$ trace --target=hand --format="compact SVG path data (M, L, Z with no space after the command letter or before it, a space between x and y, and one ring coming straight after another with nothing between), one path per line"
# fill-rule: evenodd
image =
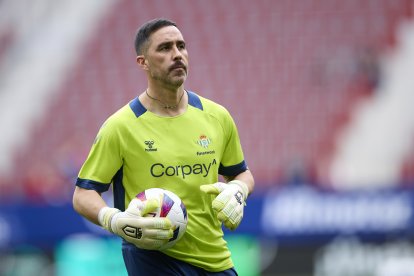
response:
M245 204L246 199L248 194L248 189L247 185L243 182L238 180L234 180L227 183L218 182L214 184L201 185L200 190L208 194L218 195L213 201L212 204L213 209L218 212L217 216L220 221L224 223L225 227L231 230L236 229L240 223L243 217L243 212Z
M170 220L166 218L152 217L145 217L145 215L154 211L159 207L159 201L155 199L151 199L144 201L134 198L130 203L125 212L121 212L119 209L107 207L102 208L99 213L98 219L103 228L119 236L138 247L144 249L156 250L168 242L173 236L172 226Z

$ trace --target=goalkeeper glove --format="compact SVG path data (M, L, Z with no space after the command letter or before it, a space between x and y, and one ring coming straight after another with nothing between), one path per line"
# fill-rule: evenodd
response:
M200 190L208 194L213 194L218 196L213 200L212 205L213 209L218 212L217 218L218 216L219 221L223 222L228 229L233 230L237 228L241 221L243 217L243 212L248 193L248 189L247 185L243 182L238 180L233 180L227 183L218 182L214 184L201 185Z
M103 228L119 236L138 247L144 249L156 250L168 242L173 236L172 224L168 218L150 217L145 217L146 214L153 212L159 207L159 201L155 199L151 199L144 201L134 198L130 203L125 212L121 212L119 209L107 207L103 207L99 212L98 219Z

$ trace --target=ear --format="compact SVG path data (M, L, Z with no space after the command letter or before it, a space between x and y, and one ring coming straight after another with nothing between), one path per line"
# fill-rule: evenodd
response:
M136 61L139 66L144 70L148 70L147 59L146 61L145 57L146 56L140 55L136 57Z

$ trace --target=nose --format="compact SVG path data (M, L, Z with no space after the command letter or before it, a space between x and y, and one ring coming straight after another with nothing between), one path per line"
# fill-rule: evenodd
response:
M176 45L175 47L174 45L173 50L173 60L181 60L183 56L181 52Z

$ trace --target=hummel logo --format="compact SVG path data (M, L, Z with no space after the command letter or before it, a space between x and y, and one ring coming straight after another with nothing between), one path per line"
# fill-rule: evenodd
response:
M154 142L153 140L147 140L143 143L148 147L144 149L146 150L144 151L157 151L157 148L153 148Z
M147 144L148 148L152 149L151 148L153 147L154 141L152 140L148 140L144 142L146 146Z

